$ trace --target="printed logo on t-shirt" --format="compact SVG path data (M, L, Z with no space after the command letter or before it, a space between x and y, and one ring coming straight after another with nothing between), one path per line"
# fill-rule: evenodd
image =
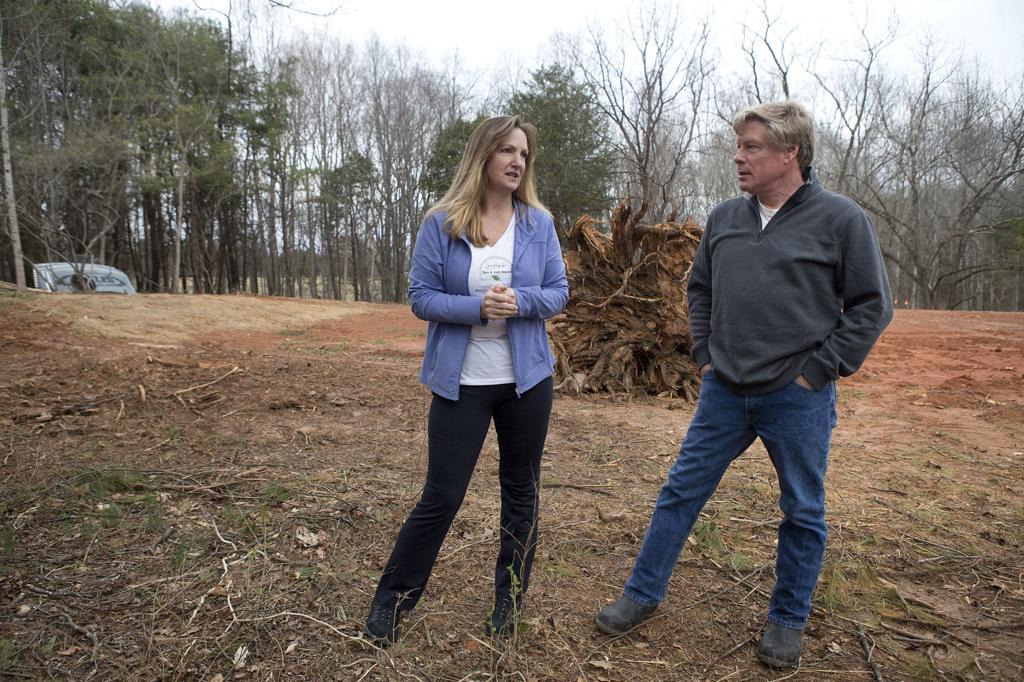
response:
M474 293L483 294L491 287L499 283L509 285L512 265L510 260L499 256L493 256L484 260L480 265L478 277L479 284L476 288Z

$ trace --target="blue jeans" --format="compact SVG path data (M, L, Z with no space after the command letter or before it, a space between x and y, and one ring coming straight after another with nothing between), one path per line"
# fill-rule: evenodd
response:
M778 501L784 517L778 529L776 580L769 607L768 620L784 627L801 628L805 626L824 555L827 534L824 485L831 431L835 424L835 382L817 392L792 383L772 393L755 396L735 395L715 378L713 369L704 374L698 405L679 454L658 497L652 519L624 593L630 600L650 606L663 601L673 568L703 506L711 496L729 465L760 436L778 475L781 494Z

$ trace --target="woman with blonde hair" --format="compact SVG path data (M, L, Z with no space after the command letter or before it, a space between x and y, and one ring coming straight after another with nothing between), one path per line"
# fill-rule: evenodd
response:
M409 297L414 314L429 323L420 379L433 393L428 420L428 461L426 481L420 499L401 529L374 596L364 628L367 637L385 645L397 641L401 617L419 601L443 541L462 502L492 418L498 442L501 497L500 544L494 579L495 596L485 630L502 638L515 632L535 553L537 534L540 465L551 409L553 360L544 321L564 309L569 294L559 242L550 216L537 197L533 179L537 129L517 117L498 117L485 120L473 131L449 191L427 213L417 235L410 274Z

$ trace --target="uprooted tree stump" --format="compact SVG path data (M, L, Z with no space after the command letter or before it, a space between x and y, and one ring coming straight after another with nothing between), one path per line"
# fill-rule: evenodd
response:
M565 258L571 297L564 313L552 320L551 335L556 354L555 389L571 393L591 392L640 393L696 399L699 392L699 376L690 355L692 341L689 325L686 289L690 269L703 229L690 219L678 224L671 215L665 222L655 225L639 224L647 207L633 213L625 200L612 212L610 235L598 230L599 221L585 215L578 219L567 236Z

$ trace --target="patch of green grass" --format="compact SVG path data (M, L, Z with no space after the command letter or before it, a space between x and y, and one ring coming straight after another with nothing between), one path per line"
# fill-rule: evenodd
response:
M880 548L884 547L885 543L881 537L873 533L869 533L854 542L851 549L855 554L870 554L874 553Z
M829 562L823 567L815 599L831 612L859 612L861 618L902 617L942 627L946 624L944 619L918 602L903 597L896 586L881 578L872 566L855 558L849 558L836 562Z
M117 527L120 523L122 518L122 509L118 504L112 503L104 503L100 506L98 517L101 523L104 527L113 528Z
M738 552L733 552L729 557L730 566L739 573L748 573L754 569L755 565L752 559L743 554Z
M849 606L851 601L850 582L851 578L844 566L837 564L830 565L826 564L819 579L818 596L828 610L833 612Z
M263 526L269 518L265 504L261 505L260 509L257 515L238 508L233 503L229 503L222 509L222 516L226 522L226 526L238 532L245 532L257 538L261 533Z
M6 638L0 638L0 672L5 672L9 670L16 659L15 645L14 641Z
M915 516L926 523L937 527L941 527L949 525L956 525L950 521L950 513L937 507L923 507L918 509L914 512Z
M191 539L186 535L181 537L172 559L172 564L176 570L182 570L188 557L188 553L191 547Z
M289 337L306 335L309 331L307 329L303 329L286 327L287 328L280 329L278 333L283 336Z
M0 575L5 575L13 571L13 567L7 564L7 560L14 558L16 543L16 537L13 529L4 527L0 539Z
M741 486L738 490L741 495L759 499L767 497L769 499L777 494L775 488L772 484L764 482L750 483Z
M691 535L697 546L711 557L717 557L722 555L728 549L721 532L713 520L699 519L693 528Z
M147 533L153 533L162 530L165 526L165 518L161 510L157 509L152 509L147 515L143 524L143 530Z
M13 554L16 544L16 540L14 531L12 528L4 527L2 533L0 536L0 550L5 559Z
M100 527L96 522L91 519L84 520L80 527L80 534L86 541L91 542L95 537L98 532Z
M77 478L78 486L84 486L87 493L97 499L104 500L116 493L122 493L132 490L135 484L141 480L141 476L134 472L127 472L119 470L110 471L92 470L81 473Z
M828 610L833 612L851 609L875 609L873 605L879 602L884 588L873 568L860 560L851 557L838 562L827 562L822 571L816 596Z
M315 566L306 566L296 573L296 578L300 580L311 580L317 576L319 572L319 567Z
M580 568L592 564L591 552L585 547L575 544L561 544L552 550L544 559L541 565L544 573L554 579L563 579L570 580L577 579L582 575Z
M614 449L609 447L596 449L592 456L596 464L608 464L616 462L622 459L621 453Z
M228 502L222 509L222 516L227 522L229 527L246 526L247 519L248 515L243 511L239 510L237 506L232 502Z
M936 679L940 677L939 672L931 658L926 655L922 654L914 657L907 669L908 676L913 679L925 680Z
M294 496L293 492L283 485L275 482L276 483L269 483L261 488L259 492L263 502L267 504L275 503L279 504L289 500Z
M932 611L916 603L909 602L903 598L895 588L889 587L882 591L879 609L887 614L905 616L917 621L942 627L946 625L946 620Z

